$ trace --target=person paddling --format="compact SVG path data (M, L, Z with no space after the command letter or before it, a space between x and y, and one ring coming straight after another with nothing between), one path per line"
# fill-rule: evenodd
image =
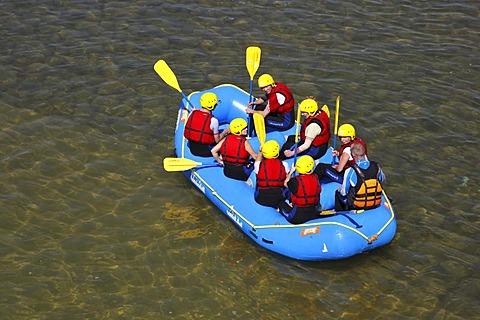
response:
M200 104L202 108L199 110L193 110L189 116L185 125L184 136L188 141L188 145L192 154L201 157L212 157L211 150L215 144L219 142L229 132L226 130L219 134L219 121L212 114L218 103L218 98L214 92L205 92L200 98Z
M381 182L385 181L385 176L379 164L366 158L364 146L360 143L356 142L351 145L351 153L354 159L355 163L346 170L342 186L336 191L335 198L335 210L338 211L366 209L372 209L377 207L381 204L383 187Z
M259 113L265 118L266 128L266 132L279 131L284 131L293 127L295 121L294 104L295 104L293 95L290 89L285 85L281 83L276 83L270 74L262 74L258 80L258 86L265 92L265 96L248 103L247 114Z
M339 151L333 150L332 153L333 157L339 156L339 164L330 164L320 163L315 167L315 172L323 182L324 179L335 182L342 183L345 170L356 162L351 154L351 145L355 142L362 144L365 151L365 156L367 156L367 145L363 140L356 136L356 132L354 126L350 124L342 124L338 130L338 135L342 143Z
M255 201L259 204L277 209L280 203L284 200L283 196L284 184L289 168L288 163L279 159L278 158L280 151L280 146L278 142L274 140L268 140L263 146L258 153L254 166L254 171L256 175Z
M211 153L216 160L224 167L224 174L230 178L243 181L247 181L253 169L253 163L252 158L257 159L257 154L249 143L246 138L248 125L245 119L241 118L236 118L230 122L229 130L231 134L228 135L212 148Z
M314 160L311 156L303 156L297 159L296 164L288 174L284 184L288 189L287 199L292 203L282 202L279 209L280 211L291 224L300 224L319 217L321 211L320 199L321 185L316 174L312 173L315 165ZM296 169L299 174L292 178L292 176Z
M305 117L305 121L302 123L300 131L300 140L296 151L298 156L305 155L310 155L315 159L319 159L324 155L328 148L328 144L331 137L330 122L329 116L325 110L320 109L317 103L313 98L309 97L301 102L299 106L301 114ZM289 158L294 156L296 150L289 150L295 145L296 135L290 135L285 143L282 147L281 154L281 159Z

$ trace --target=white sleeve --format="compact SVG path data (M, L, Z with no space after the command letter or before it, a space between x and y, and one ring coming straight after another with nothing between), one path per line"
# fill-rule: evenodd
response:
M347 153L349 156L349 160L353 160L353 158L351 154L351 149L350 147L346 147L343 151L343 153Z
M214 133L215 134L219 132L219 124L218 119L217 119L214 117L213 116L210 123L210 127Z
M276 95L277 100L280 105L283 105L285 103L286 97L282 94L277 92Z
M254 164L254 170L255 174L258 174L261 161L255 161Z

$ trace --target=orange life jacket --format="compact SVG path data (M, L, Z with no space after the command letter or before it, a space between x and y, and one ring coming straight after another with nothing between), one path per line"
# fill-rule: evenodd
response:
M352 166L356 173L357 177L357 182L355 186L350 188L347 195L347 201L349 202L349 206L359 209L370 209L378 207L381 203L382 199L382 191L383 189L381 183L378 178L380 173L380 168L376 162L371 161L368 169L362 169L356 164L352 165Z

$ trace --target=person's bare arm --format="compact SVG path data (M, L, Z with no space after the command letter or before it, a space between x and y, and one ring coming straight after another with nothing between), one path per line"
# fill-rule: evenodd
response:
M257 161L261 161L263 159L262 148L260 147L259 151L256 158L254 159Z
M223 161L220 157L218 152L223 144L225 139L223 139L212 148L211 152L213 156L219 164L220 163L223 167Z
M348 161L350 157L349 153L343 152L341 156L340 155L339 163L333 167L339 172L341 172L344 168Z
M290 172L287 173L286 178L284 182L284 187L288 188L288 183L290 180L292 176L295 171L295 166L292 165L292 167L290 171Z
M245 147L247 151L251 156L253 159L257 159L257 154L253 149L248 141L245 141Z

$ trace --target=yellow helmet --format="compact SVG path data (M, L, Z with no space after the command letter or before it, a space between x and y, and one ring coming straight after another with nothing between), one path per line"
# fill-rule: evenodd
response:
M230 123L230 132L236 135L241 135L243 130L247 128L248 126L248 125L245 119L241 118L235 118L237 119L233 119Z
M313 99L311 98L307 98L300 103L300 111L303 113L307 113L311 116L314 116L318 111L318 106L317 102Z
M310 174L313 172L314 166L314 159L310 156L306 155L299 158L296 163L296 169L299 174Z
M338 136L341 137L351 137L351 139L355 139L356 134L355 129L352 124L342 124L338 129Z
M208 110L214 110L218 102L218 99L215 93L211 92L207 92L203 94L200 99L200 106Z
M276 158L279 156L280 148L280 146L278 142L274 140L270 140L266 142L265 143L262 148L262 152L263 156L267 159L271 159Z
M266 86L273 85L275 82L273 78L270 74L264 74L260 76L258 80L258 86L261 88L268 87Z

